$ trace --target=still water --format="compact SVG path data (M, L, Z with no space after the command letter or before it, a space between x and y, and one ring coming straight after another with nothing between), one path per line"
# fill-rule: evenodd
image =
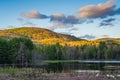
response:
M48 73L53 72L72 72L70 71L79 72L94 72L107 71L105 70L110 71L118 70L119 72L120 68L120 61L116 60L118 61L113 60L115 61L103 61L99 60L101 61L97 60L99 61L91 60L79 60L76 62L64 62L60 61L55 63L49 63L49 62L45 65L43 67Z

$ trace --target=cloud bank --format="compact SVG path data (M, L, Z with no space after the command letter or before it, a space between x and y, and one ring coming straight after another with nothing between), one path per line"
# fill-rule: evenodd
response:
M78 17L79 19L84 18L91 18L104 17L109 15L113 13L114 12L115 4L114 0L108 0L108 2L102 4L94 5L88 5L81 8L77 11L79 15Z
M50 16L50 21L55 21L64 22L65 18L65 15L61 13L54 13L54 14Z
M114 25L114 21L117 19L114 18L111 18L104 20L100 23L100 27L103 26L113 26Z
M79 23L79 19L76 18L76 16L72 15L65 16L64 14L60 13L55 13L50 17L50 21L53 22L60 22L64 24L78 24Z
M49 19L50 22L54 24L50 27L53 29L55 27L63 28L67 26L67 27L70 26L70 27L76 24L81 24L85 22L88 24L91 23L93 23L93 20L91 20L95 18L99 18L103 19L108 17L109 16L120 15L120 8L116 9L114 8L116 7L115 0L109 0L105 3L101 3L97 5L87 5L82 7L77 10L76 10L78 15L77 16L75 15L67 15L67 16L62 13L58 12L58 13L51 14L50 16L43 14L42 14L39 12L35 10L31 11L27 13L22 13L21 16L28 19ZM112 19L108 20L103 20L100 24L100 26L113 25L113 23L112 22L116 19Z

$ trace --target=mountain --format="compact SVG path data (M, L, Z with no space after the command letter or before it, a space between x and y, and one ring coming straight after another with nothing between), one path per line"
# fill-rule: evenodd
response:
M96 40L101 41L111 41L116 40L120 40L120 38L101 38Z
M4 30L0 30L0 37L8 38L17 37L27 37L31 39L33 39L31 40L35 43L49 43L50 44L58 42L64 42L75 41L79 41L80 39L73 36L62 34L51 31L47 29L42 28L30 27L22 27L20 28L8 29Z
M73 36L62 34L51 31L47 29L42 28L30 27L23 27L19 28L15 28L11 29L0 30L0 37L5 38L21 37L25 37L29 38L36 44L54 44L59 42L61 45L66 45L66 44L70 46L74 46L87 45L97 45L100 43L98 42L105 41L107 43L113 44L113 43L117 44L116 43L120 44L120 38L102 38L95 40L90 41L88 40L80 39Z
M120 38L101 38L94 41L99 41L99 42L103 41L109 43L113 43L111 44L115 43L120 44Z

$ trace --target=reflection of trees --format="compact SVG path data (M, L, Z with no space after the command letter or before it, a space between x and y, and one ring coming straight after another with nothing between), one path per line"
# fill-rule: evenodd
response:
M56 73L54 72L62 72L63 68L63 67L62 63L58 62L60 63L49 63L45 66L45 70L49 73L52 72Z

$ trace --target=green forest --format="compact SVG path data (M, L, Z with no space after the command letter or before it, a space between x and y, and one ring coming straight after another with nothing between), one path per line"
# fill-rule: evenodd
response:
M116 44L107 44L104 42L100 42L98 46L93 45L89 46L91 45L75 46L67 46L69 45L62 46L58 43L54 45L47 45L37 46L37 50L38 50L42 57L42 59L47 60L87 60L85 59L90 60L119 60L120 58L120 45Z
M53 45L43 45L37 44L39 45L33 44L33 43L30 39L24 38L14 38L8 39L0 38L0 64L6 64L20 66L29 66L29 64L36 64L40 62L42 61L40 60L119 60L120 58L120 45L118 44L106 44L106 42L100 42L98 46L92 45L74 46L69 46L67 45L63 46L58 43L57 43Z
M1 32L0 45L0 64L6 64L14 66L29 66L35 64L41 64L41 61L48 60L119 60L120 58L120 40L119 38L117 39L112 38L108 39L107 38L90 41L81 39L78 39L74 37L61 34L58 34L54 32L50 32L48 30L33 28L19 28L17 29L13 29L0 31ZM33 35L39 33L39 35L38 37L37 35L33 38L29 36ZM46 43L45 41L46 44L45 44L41 42L47 39L49 39ZM45 38L41 39L40 40L40 35L41 36ZM49 42L50 39L55 44ZM56 38L58 39L54 41L52 40ZM46 37L43 36L48 34L48 37L44 36ZM44 33L44 35L41 35L40 34L41 33ZM68 41L64 42L65 39ZM36 33L36 30L38 30L38 32ZM27 33L32 33L28 35ZM49 37L49 35L50 35L52 36ZM48 32L46 32L47 30ZM35 42L37 41L37 43ZM62 40L63 42L61 42ZM48 45L47 43L48 41ZM36 38L36 41L35 40Z
M34 47L34 46L31 40L26 38L14 38L8 39L0 38L0 64L10 64L11 66L11 63L14 67L14 65L23 66L24 65L25 66L30 63L31 63L32 55L32 53L31 52Z

